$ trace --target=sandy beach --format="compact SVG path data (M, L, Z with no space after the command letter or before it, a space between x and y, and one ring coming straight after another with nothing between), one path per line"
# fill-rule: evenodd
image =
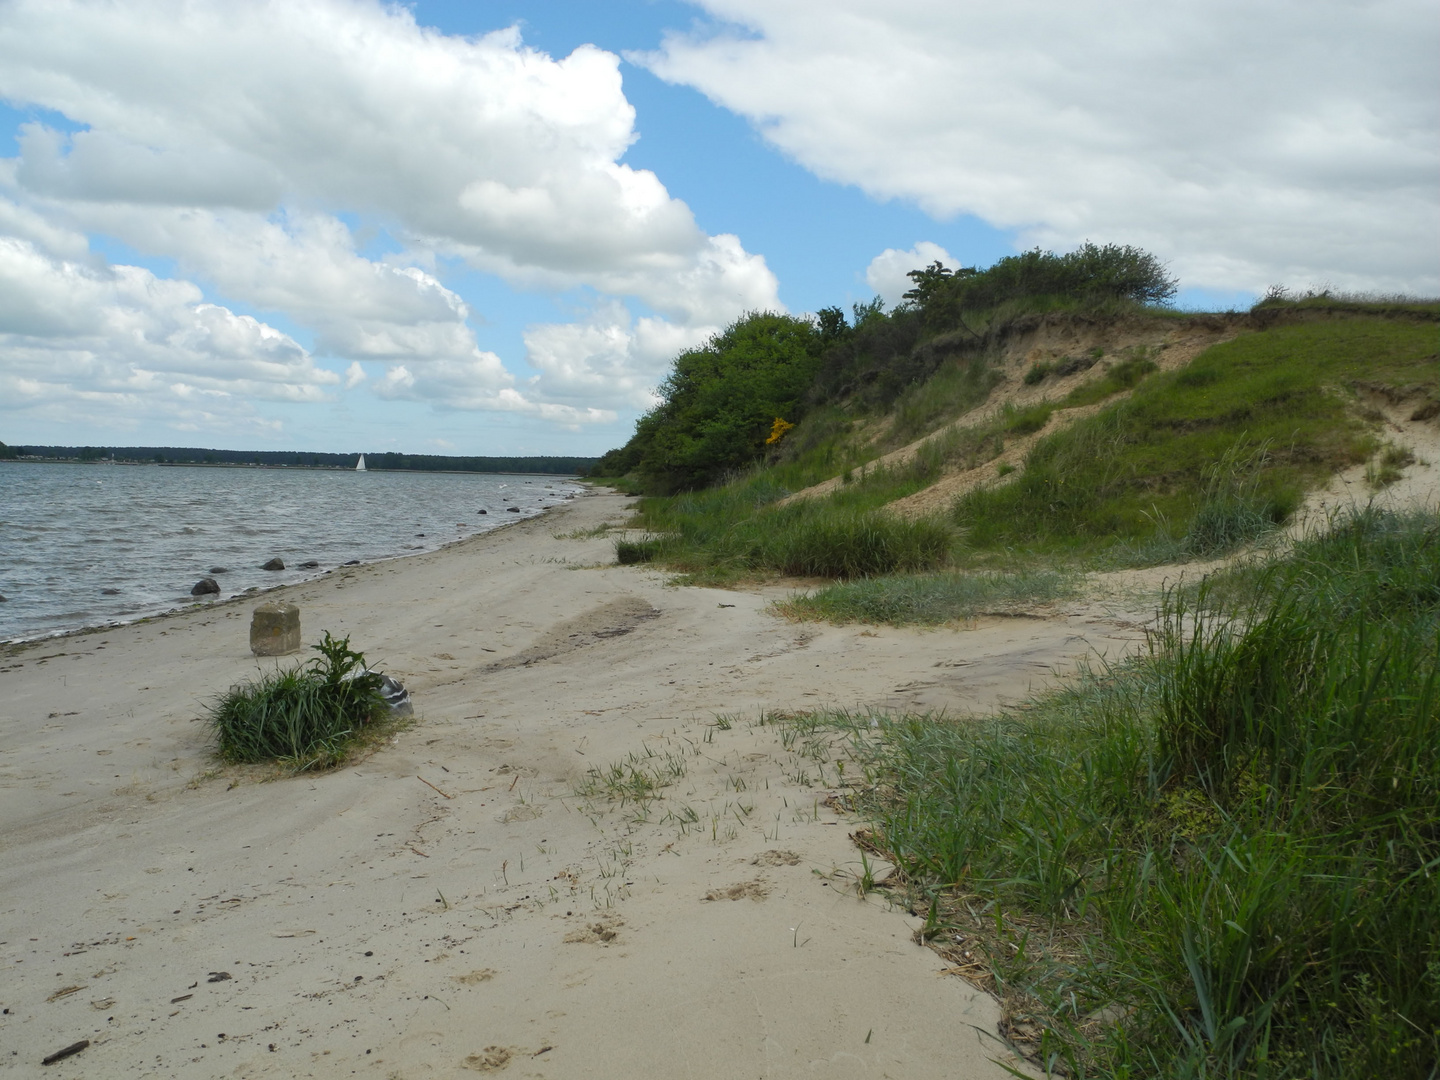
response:
M262 782L252 771L216 768L203 712L215 695L257 671L247 640L251 601L228 602L145 623L46 641L0 657L0 1007L0 1074L36 1076L42 1058L81 1039L90 1046L42 1071L57 1077L468 1077L1002 1077L997 1005L911 940L919 920L855 889L861 855L848 836L860 823L826 807L839 775L757 721L764 710L883 706L968 714L1023 695L1088 656L1133 648L1149 606L1073 602L1041 617L983 618L964 628L927 631L788 623L768 610L786 588L734 591L671 587L659 571L614 566L612 540L563 536L626 518L627 498L598 491L530 521L426 555L343 570L277 594L300 605L307 643L329 629L411 688L418 721L375 754L344 770ZM671 770L674 780L647 812L583 791L588 770L640 759Z

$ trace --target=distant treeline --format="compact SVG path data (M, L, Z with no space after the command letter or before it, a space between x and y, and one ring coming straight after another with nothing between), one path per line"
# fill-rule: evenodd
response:
M90 462L109 461L140 463L236 465L354 469L360 455L291 451L242 451L176 447L6 446L0 442L0 458L33 458ZM537 473L559 475L582 475L592 468L598 459L590 457L533 456L527 457L448 456L366 452L367 468L376 470L453 471L496 473Z

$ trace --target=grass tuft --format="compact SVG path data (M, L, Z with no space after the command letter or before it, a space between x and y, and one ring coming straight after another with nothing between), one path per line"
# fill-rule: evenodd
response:
M779 614L798 620L902 625L937 625L972 618L981 613L1014 613L1075 595L1075 579L1051 570L1009 574L993 573L896 576L878 577L831 586L809 594L796 595L774 605Z
M211 707L209 720L216 733L219 757L233 763L281 762L298 771L338 766L365 737L368 727L388 710L379 692L380 676L367 672L363 654L349 649L349 638L335 639L326 631L320 644L311 647L322 654L306 665L277 672L232 688Z

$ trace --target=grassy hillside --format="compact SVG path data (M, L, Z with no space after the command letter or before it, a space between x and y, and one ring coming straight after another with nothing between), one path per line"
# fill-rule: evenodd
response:
M850 808L873 822L861 846L892 860L891 897L927 920L919 936L1003 1003L1002 1034L1039 1066L1074 1077L1435 1077L1440 1048L1440 527L1431 491L1422 512L1358 511L1267 557L1237 562L1186 592L1169 592L1148 652L989 719L823 712L790 717L788 733L828 758L847 742ZM656 561L706 582L786 575L830 580L781 606L790 618L932 626L1073 596L1085 569L1176 562L1232 552L1289 521L1308 493L1362 462L1372 492L1422 466L1398 439L1440 417L1440 302L1271 294L1249 312L1199 316L1157 307L1173 285L1143 252L1088 248L1064 257L1030 253L986 271L918 270L908 305L886 315L877 304L821 313L804 357L812 379L766 427L757 419L707 483L666 488L663 468L637 468L626 482L642 493L620 561ZM878 887L867 866L858 887Z
M873 389L835 397L826 389L827 365L856 367L860 346L881 327L917 319L916 311L871 317L841 347L820 355L809 411L781 438L711 487L643 498L634 524L652 536L626 558L651 559L712 579L775 573L837 577L862 576L1039 557L1127 563L1159 562L1224 553L1288 520L1307 492L1347 466L1385 457L1377 404L1418 416L1440 408L1440 305L1319 304L1270 302L1251 313L1216 318L1155 311L1030 313L987 326L988 338L965 346L947 331L920 342L907 358L945 354L926 378L899 392L873 390L882 378L852 380ZM921 522L885 509L969 469L968 487ZM1164 370L1166 341L1204 322L1218 342L1182 366ZM1033 361L1039 335L1072 342L1069 353ZM830 550L828 557L794 555L801 550ZM796 492L826 491L797 503Z

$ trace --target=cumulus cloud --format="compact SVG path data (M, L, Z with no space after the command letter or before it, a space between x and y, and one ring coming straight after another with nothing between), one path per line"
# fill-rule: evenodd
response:
M909 250L888 248L871 260L866 270L866 281L876 296L880 296L890 308L901 302L905 293L915 285L907 275L910 271L929 266L937 261L953 270L959 268L959 262L942 247L930 241L919 241Z
M527 363L539 372L531 384L544 386L547 397L560 403L606 406L616 410L646 409L655 404L654 389L663 378L675 354L699 344L721 329L715 325L680 325L654 317L633 318L624 305L614 302L597 306L587 320L566 324L545 324L529 327L525 335Z
M574 428L587 424L612 422L618 417L615 412L590 406L577 407L561 403L534 400L507 386L496 386L489 373L494 358L493 354L482 354L469 360L450 360L434 361L412 371L407 365L392 365L374 388L376 395L388 400L425 402L441 410L481 410L520 413Z
M255 415L252 402L316 403L328 399L340 376L316 366L310 354L291 338L259 320L204 301L200 288L189 282L163 279L140 267L96 267L53 257L28 240L0 236L0 400L0 409L31 409L40 415L81 419L100 428L113 428L120 416L134 422L149 419L184 429L246 429L274 424Z
M767 140L823 178L857 186L876 197L910 199L939 219L966 212L1019 232L1024 242L1063 247L1089 239L1140 244L1162 255L1190 286L1255 289L1273 281L1328 281L1340 287L1440 292L1435 240L1440 231L1440 70L1434 62L1440 37L1432 6L1419 0L1303 3L1297 0L1164 4L1121 2L946 4L901 0L883 6L852 0L698 0L711 14L739 30L668 37L659 52L639 59L666 80L698 88L714 101L750 119Z
M280 312L314 332L316 354L390 363L375 392L417 396L453 407L519 409L512 396L537 415L589 416L539 406L583 385L566 373L616 370L611 351L554 365L542 347L539 379L518 390L497 355L477 349L467 306L431 273L436 255L455 255L520 287L564 290L583 285L606 297L634 297L675 328L651 333L686 339L751 307L779 307L775 276L733 236L708 236L654 174L619 162L635 138L633 109L623 95L617 56L586 45L559 60L526 47L515 28L466 39L419 27L408 9L364 0L321 0L246 4L16 0L0 6L0 96L58 111L84 130L26 124L7 180L15 199L57 229L116 236L139 251L176 258L186 274L260 310ZM400 239L404 254L366 257L356 243L356 219ZM633 400L628 373L617 386L591 379L590 389L608 399ZM589 320L569 337L591 341ZM466 387L447 398L424 390Z

